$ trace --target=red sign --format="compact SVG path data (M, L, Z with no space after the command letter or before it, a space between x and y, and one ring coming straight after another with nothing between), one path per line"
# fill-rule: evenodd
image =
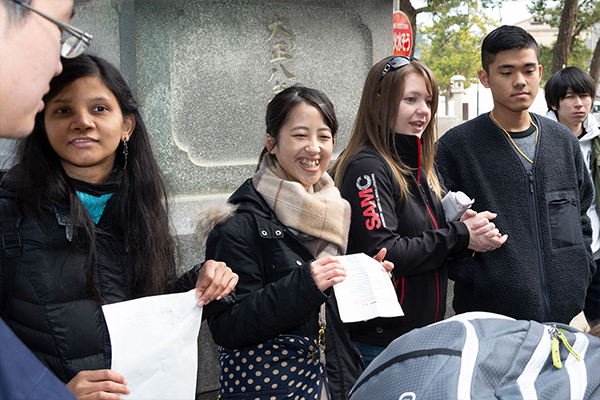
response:
M400 11L396 11L393 15L393 29L394 51L394 55L410 56L413 43L413 35L411 25L406 14Z

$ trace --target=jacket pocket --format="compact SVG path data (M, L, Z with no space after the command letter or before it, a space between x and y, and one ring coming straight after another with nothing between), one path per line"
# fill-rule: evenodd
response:
M579 245L583 244L583 236L581 226L580 215L577 196L575 191L571 190L569 191L562 191L550 192L547 197L550 228L553 249L558 249L575 245Z
M277 247L264 251L265 277L266 283L270 283L275 282L287 276L294 270L302 265L304 261L298 257L299 256L289 249Z

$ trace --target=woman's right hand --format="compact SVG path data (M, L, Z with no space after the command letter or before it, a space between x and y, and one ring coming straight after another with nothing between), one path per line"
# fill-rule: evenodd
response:
M95 370L81 371L70 381L65 386L76 396L78 400L121 400L124 398L119 394L129 394L131 390L126 387L127 382L123 376L115 371L107 369L102 370Z
M477 213L468 209L461 219L461 220L468 228L470 238L468 248L477 252L485 252L495 250L504 244L507 239L507 235L501 235L499 231L491 221L491 220L496 218L497 215L488 211Z
M335 257L330 256L326 256L316 260L311 263L311 273L318 287L322 292L345 279L346 275L346 271L342 265Z

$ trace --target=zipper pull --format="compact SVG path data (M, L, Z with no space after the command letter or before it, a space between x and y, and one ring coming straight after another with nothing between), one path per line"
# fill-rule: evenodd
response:
M549 333L551 337L551 349L553 364L557 369L562 369L562 362L560 356L560 352L558 336L558 330L555 324L549 327Z
M563 332L559 331L558 334L558 336L564 344L565 346L568 350L577 360L577 361L581 361L580 357L578 355L570 345L566 337Z
M534 192L534 179L533 172L531 171L528 172L529 178L530 193L533 194Z

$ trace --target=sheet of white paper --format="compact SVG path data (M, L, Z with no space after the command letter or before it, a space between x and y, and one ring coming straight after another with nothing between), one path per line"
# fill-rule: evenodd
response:
M335 293L342 321L346 323L363 321L379 317L396 317L404 315L399 303L392 283L387 273L380 263L363 253L342 256L337 257L346 270L348 275L344 281L333 286Z
M194 290L184 293L148 297L102 306L110 337L112 349L112 364L111 368L124 376L131 391L127 399L195 399L198 360L197 341L201 320L202 310L198 305Z

